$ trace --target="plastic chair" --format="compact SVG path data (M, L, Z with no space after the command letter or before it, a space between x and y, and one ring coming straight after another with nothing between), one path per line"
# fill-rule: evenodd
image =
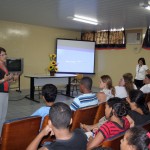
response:
M11 120L6 121L3 126L1 140L0 150L25 150L27 147L38 134L39 132L41 120L41 117L39 116L31 116L29 117L19 118Z

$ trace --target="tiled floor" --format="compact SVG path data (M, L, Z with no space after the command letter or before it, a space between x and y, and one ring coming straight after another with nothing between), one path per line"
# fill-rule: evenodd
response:
M35 99L39 100L40 102L41 103L37 103L32 101L25 98L23 98L27 95L29 95L29 90L22 90L22 92L21 93L14 91L10 91L9 99L8 108L6 119L7 120L17 118L28 116L30 115L36 110L42 106L45 105L45 104L42 99L39 99L37 94L36 96L35 94ZM72 98L58 94L56 100L56 102L60 101L65 103L69 105L70 105L73 99L74 98ZM93 88L93 92L97 92L98 90L97 88ZM75 92L74 92L74 96L76 96L78 95L75 95L77 93ZM79 94L81 94L80 92Z
M7 115L6 120L9 120L10 119L23 117L31 115L33 112L42 106L45 105L44 101L41 99L39 99L38 95L35 95L35 99L41 102L39 103L37 103L33 101L29 100L25 98L24 97L29 94L29 91L28 90L24 90L20 93L15 91L10 91L8 107ZM69 105L70 105L73 99L73 98L68 97L58 94L56 100L56 102L61 101Z

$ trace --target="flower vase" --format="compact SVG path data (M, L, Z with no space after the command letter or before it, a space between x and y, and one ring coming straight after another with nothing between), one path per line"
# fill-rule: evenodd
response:
M57 72L53 71L50 71L50 76L55 76L55 73Z

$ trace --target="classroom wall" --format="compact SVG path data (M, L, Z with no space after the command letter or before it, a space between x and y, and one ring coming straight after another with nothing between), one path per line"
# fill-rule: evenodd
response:
M122 50L97 50L96 53L96 74L93 78L94 84L95 86L98 85L97 81L99 81L100 76L104 74L107 74L111 76L113 80L113 84L116 85L117 85L119 81L123 74L129 72L133 74L134 77L135 75L135 68L137 64L137 62L140 57L144 57L146 61L146 63L149 67L150 69L150 50L146 50L141 48L141 45L137 45L131 44L133 45L127 45L127 48Z
M9 57L21 58L20 57L24 58L24 71L21 77L21 89L29 89L29 83L30 85L29 79L24 77L24 75L31 74L43 74L48 73L47 68L49 63L49 59L48 55L55 52L56 37L57 38L80 39L81 32L52 28L31 25L12 22L0 21L0 46L6 49ZM137 61L139 57L144 57L148 66L150 67L150 51L142 49L140 45L127 45L127 48L122 50L96 50L95 70L96 74L92 75L93 81L93 86L99 87L98 83L100 76L104 74L108 74L112 77L114 85L117 85L118 81L121 77L123 73L130 72L135 76L135 68ZM145 32L145 29L142 30Z
M49 54L55 53L56 39L57 38L80 39L80 32L67 30L37 26L31 25L12 22L0 21L0 46L5 48L9 57L20 58L20 57L24 58L24 71L22 75L21 76L21 89L29 89L29 83L30 85L29 79L24 77L24 75L31 74L43 74L48 73L47 68L49 64ZM13 86L16 87L16 85Z

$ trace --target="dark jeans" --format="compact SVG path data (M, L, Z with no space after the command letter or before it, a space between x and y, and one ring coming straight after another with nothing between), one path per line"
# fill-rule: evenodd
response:
M139 89L144 85L143 80L140 80L134 79L134 82L137 88L138 89Z

